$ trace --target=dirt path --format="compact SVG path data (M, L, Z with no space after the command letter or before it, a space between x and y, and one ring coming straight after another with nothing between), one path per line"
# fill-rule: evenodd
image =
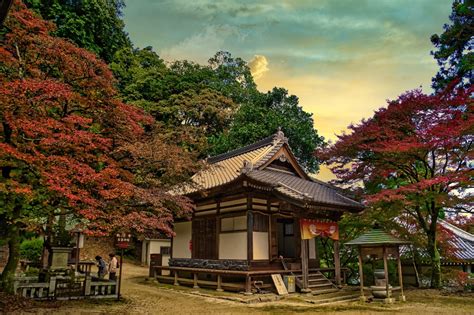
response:
M385 312L404 314L474 314L474 295L468 295L463 297L449 296L442 296L439 291L429 290L413 290L407 297L409 302L386 305L374 303L364 305L356 303L339 305L328 307L316 307L302 303L297 304L288 299L276 302L247 305L242 303L213 298L199 296L192 294L190 289L174 289L145 282L148 272L147 268L127 263L124 267L122 287L123 300L119 302L115 300L86 300L57 302L51 307L25 310L16 314L141 314L252 314L290 314L303 312L308 313L331 314L378 314Z

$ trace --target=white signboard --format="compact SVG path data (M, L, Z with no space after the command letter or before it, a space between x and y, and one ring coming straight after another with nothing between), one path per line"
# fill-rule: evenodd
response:
M279 295L287 295L288 293L287 289L282 278L280 274L272 274L271 276L274 284L276 288Z

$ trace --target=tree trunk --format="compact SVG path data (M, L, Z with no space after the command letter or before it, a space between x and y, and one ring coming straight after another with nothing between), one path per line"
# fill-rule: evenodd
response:
M0 279L1 285L4 291L8 293L13 294L13 290L14 278L17 267L19 261L20 251L20 232L18 226L14 225L10 225L8 233L8 243L9 251L8 260L6 265L3 271Z
M431 288L439 288L441 285L441 272L440 255L437 247L436 236L436 225L433 230L431 227L427 234L428 238L428 252L430 257L432 270L431 275Z

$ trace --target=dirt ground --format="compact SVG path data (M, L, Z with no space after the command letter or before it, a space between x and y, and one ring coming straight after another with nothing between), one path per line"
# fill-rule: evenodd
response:
M388 313L424 315L433 314L467 314L474 315L474 294L467 294L463 296L444 296L439 291L431 290L410 290L406 292L407 302L388 305L377 303L369 303L361 304L357 302L324 307L307 304L294 298L288 298L275 302L252 304L244 304L239 302L224 300L218 297L205 297L195 294L196 290L179 287L161 285L144 280L148 273L148 269L132 264L124 264L124 275L122 285L123 300L119 302L110 300L90 300L58 302L51 304L37 303L36 307L17 311L13 314L281 314L304 313L337 314L371 314ZM200 293L214 295L215 291L199 289ZM238 293L232 296L240 296Z

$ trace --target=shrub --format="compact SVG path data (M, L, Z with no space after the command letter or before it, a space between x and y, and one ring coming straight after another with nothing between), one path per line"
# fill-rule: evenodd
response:
M36 239L25 240L21 243L20 248L20 254L21 258L26 259L33 262L39 262L42 253L43 245L44 242L42 238L34 238Z

